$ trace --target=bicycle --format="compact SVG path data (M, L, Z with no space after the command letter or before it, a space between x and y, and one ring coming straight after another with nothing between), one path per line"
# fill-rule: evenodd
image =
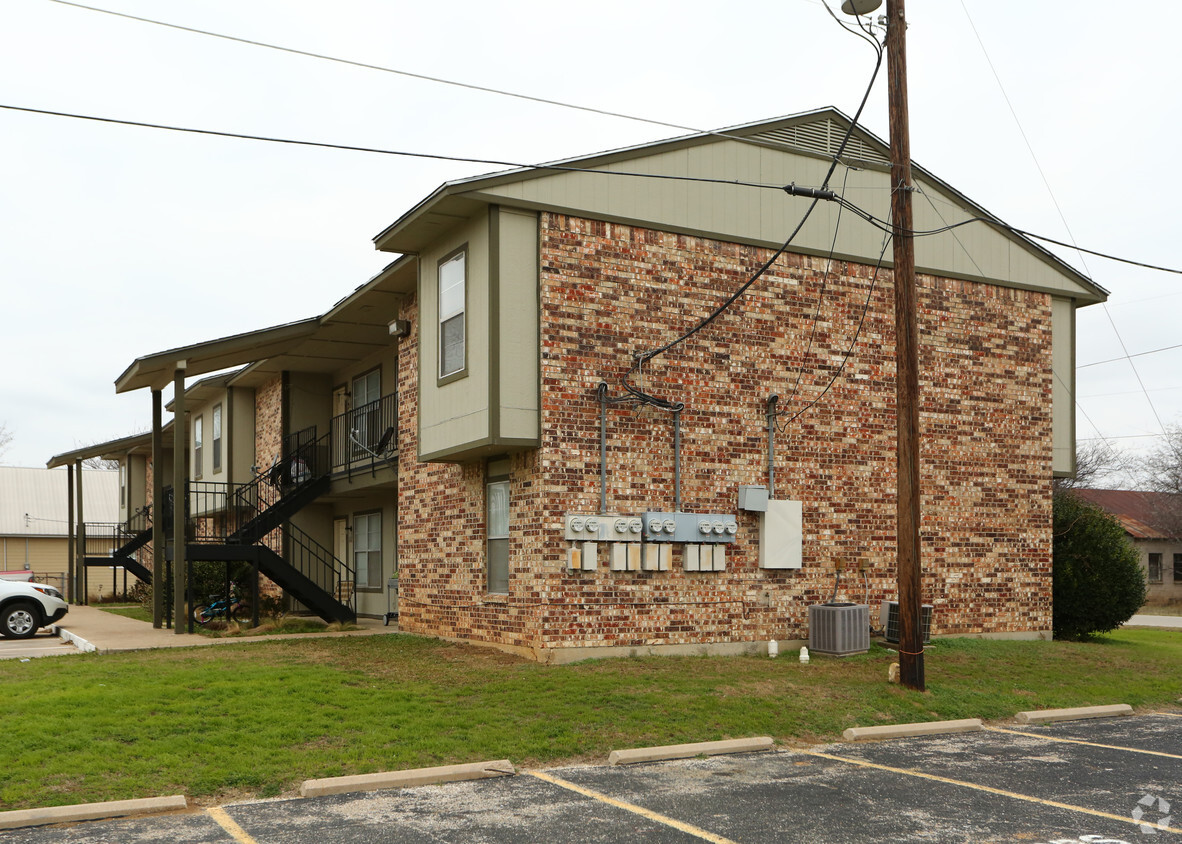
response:
M196 606L192 610L193 620L203 626L216 619L224 619L236 621L249 620L251 616L251 609L248 602L244 600L237 591L235 583L231 582L228 602L222 595L214 595L209 597L209 603Z

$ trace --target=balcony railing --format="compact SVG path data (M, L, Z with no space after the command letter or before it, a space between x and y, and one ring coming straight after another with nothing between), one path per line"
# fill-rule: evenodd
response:
M394 393L352 409L331 419L331 470L333 474L343 473L351 477L354 472L367 471L373 472L390 464L397 454L397 398Z

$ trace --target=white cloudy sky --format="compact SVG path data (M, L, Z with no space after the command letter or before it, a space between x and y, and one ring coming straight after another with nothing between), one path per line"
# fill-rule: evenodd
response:
M180 134L0 109L0 289L5 317L0 337L0 420L15 437L4 461L33 467L78 445L145 430L151 415L147 393L115 396L112 382L136 356L317 314L370 277L391 258L374 251L370 238L443 181L496 168ZM1173 196L1182 195L1176 155L1182 70L1172 22L1157 9L1081 0L1069 8L1026 0L910 0L908 33L912 153L915 161L1017 227L1151 263L1182 267ZM871 72L872 52L836 26L817 0L702 2L395 2L391 0L89 0L98 7L259 41L708 130L833 105L852 115ZM540 162L683 134L675 130L486 94L168 29L43 0L5 0L0 6L0 104L256 135L521 162ZM1104 436L1127 450L1151 447L1163 423L1182 421L1182 348L1127 360L1087 367L1089 363L1140 353L1181 343L1182 278L1059 251L1112 293L1110 302L1079 312L1079 437ZM884 76L862 120L871 131L888 136Z

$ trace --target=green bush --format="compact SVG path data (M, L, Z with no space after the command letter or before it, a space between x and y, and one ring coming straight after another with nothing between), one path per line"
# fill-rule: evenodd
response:
M1101 509L1072 495L1069 490L1054 494L1053 577L1053 630L1056 639L1077 639L1116 629L1140 609L1146 598L1146 577L1139 564L1139 556L1118 520Z

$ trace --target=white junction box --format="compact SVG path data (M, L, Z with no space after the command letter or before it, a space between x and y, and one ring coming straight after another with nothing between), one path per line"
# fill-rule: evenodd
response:
M803 505L802 501L778 500L768 500L766 511L759 515L759 567L763 569L798 569L802 567L803 523Z

